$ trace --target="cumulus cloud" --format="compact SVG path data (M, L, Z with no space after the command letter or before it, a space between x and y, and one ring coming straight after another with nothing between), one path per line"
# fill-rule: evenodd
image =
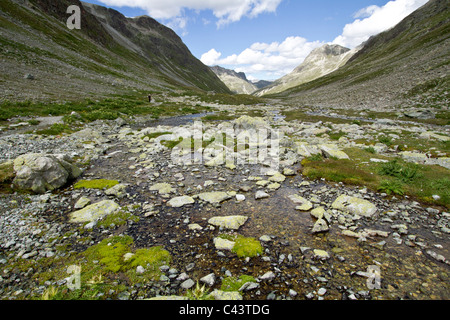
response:
M333 43L341 45L346 47L353 48L359 45L370 38L370 37L393 27L410 14L428 2L428 0L394 0L381 7L374 5L361 9L354 15L355 21L345 26L342 34L335 39Z
M217 62L219 61L222 54L214 49L212 49L206 53L202 55L201 60L205 65L213 66L218 64Z
M267 79L267 80L279 78L290 72L303 62L306 57L312 50L325 44L323 41L309 41L302 37L294 36L286 38L283 42L263 43L255 43L240 53L224 57L216 49L212 49L201 57L201 61L207 65L219 65L233 69L239 72L245 72L249 78ZM369 37L377 34L393 27L410 14L429 1L427 0L392 0L382 7L374 5L363 8L355 13L353 17L355 21L346 25L341 35L332 42L349 48L354 48L370 38ZM256 15L259 10L267 10L276 9L276 7L265 7L261 1L261 7L251 9L241 7L245 12L254 11ZM266 5L271 4L267 1Z
M204 64L211 66L216 65L224 66L235 70L238 72L245 72L251 78L276 79L290 72L303 62L309 53L314 49L325 44L319 41L311 42L304 38L300 37L288 37L283 42L263 43L258 42L253 44L239 54L235 54L222 58L222 54L215 49L213 49L202 55L201 60Z
M217 19L217 26L223 26L229 23L238 21L245 16L253 18L263 13L269 12L275 12L282 0L98 0L106 5L121 7L126 6L146 10L151 17L158 19L172 20L184 17L184 9L190 9L198 11L207 10L211 10Z

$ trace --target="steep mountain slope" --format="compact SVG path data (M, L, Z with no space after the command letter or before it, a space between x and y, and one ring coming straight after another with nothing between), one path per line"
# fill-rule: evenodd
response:
M253 81L252 84L256 86L258 89L262 89L271 85L272 83L273 85L273 81L263 80L259 80L257 81Z
M251 94L259 89L247 79L245 73L238 73L233 70L231 70L218 66L213 66L215 67L210 67L213 72L224 82L231 91L240 94Z
M388 109L397 106L406 106L448 108L450 97L449 93L450 33L450 15L449 2L445 0L430 0L427 4L413 13L393 28L369 39L364 46L345 66L330 74L311 82L286 91L274 96L281 98L288 98L290 102L300 105L333 106L337 107L372 108Z
M357 48L353 50L337 45L327 44L319 48L313 50L304 61L302 64L289 74L277 80L271 85L255 93L255 95L260 96L271 94L278 93L302 84L312 81L336 70L347 62L360 48Z
M228 88L218 79L216 75L191 54L178 36L171 30L148 17L128 18L114 10L88 4L75 0L28 0L1 0L0 5L0 56L2 60L0 67L0 101L35 100L54 100L79 99L83 97L100 97L137 90L160 91L191 87L208 91L229 92ZM68 6L73 4L81 7L81 30L68 30L66 22L70 15L66 13Z

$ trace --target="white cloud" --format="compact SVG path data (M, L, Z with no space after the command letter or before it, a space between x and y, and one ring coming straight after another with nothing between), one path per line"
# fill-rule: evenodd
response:
M358 18L365 18L369 17L373 14L379 9L380 9L379 7L375 5L371 5L371 6L364 8L360 10L354 14L353 18L357 19Z
M410 14L428 2L428 0L392 0L382 7L373 5L360 10L354 15L355 21L345 26L342 34L335 39L333 43L341 45L346 47L353 48L359 45L363 42L367 40L372 36L380 33L393 27Z
M98 0L106 5L119 7L128 6L126 7L140 8L147 11L150 16L157 19L163 19L168 20L184 18L184 9L190 9L198 11L207 10L211 10L217 19L217 26L220 27L230 23L239 21L245 16L253 18L265 12L275 12L278 6L284 0Z
M283 42L263 43L255 43L243 51L239 54L235 54L222 58L222 54L214 49L202 55L201 60L204 64L211 66L215 65L219 65L236 70L238 72L245 72L249 78L256 79L276 79L290 72L303 62L309 53L314 49L323 45L325 43L318 41L310 42L306 39L301 37L288 37Z
M213 66L216 65L219 60L222 54L214 49L212 49L206 53L202 55L201 60L205 65Z
M279 78L289 73L303 62L309 53L314 49L321 46L326 43L319 41L315 41L311 42L304 38L296 36L287 38L282 42L264 43L258 42L253 44L239 54L233 54L223 58L221 53L213 49L206 53L201 57L201 61L207 65L219 65L233 69L239 72L245 72L249 78L255 79L255 78L271 80ZM352 23L346 25L342 34L335 39L333 43L341 45L352 49L365 41L370 37L395 26L408 15L426 3L429 0L393 0L380 7L375 5L369 6L358 11L353 16L356 20Z

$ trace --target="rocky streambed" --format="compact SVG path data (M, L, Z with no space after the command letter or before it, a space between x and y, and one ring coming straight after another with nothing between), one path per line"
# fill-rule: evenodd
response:
M25 153L67 154L83 171L80 176L58 189L41 194L5 193L0 196L0 295L2 299L39 299L54 291L54 297L66 298L70 293L69 265L80 265L82 277L86 269L100 268L95 278L96 290L89 299L149 299L163 297L270 300L289 299L446 299L450 298L449 277L449 215L443 207L424 205L406 197L393 197L361 187L306 179L300 172L302 160L316 150L325 156L345 158L343 143L385 124L339 127L349 133L347 140L331 140L315 131L328 132L324 123L286 122L270 109L266 118L241 117L231 122L203 123L201 143L197 144L189 134L195 131L194 118L177 118L160 122L97 122L74 134L49 138L27 134L4 134L0 139L1 161L12 160ZM227 149L226 136L228 126L242 134L259 128L269 132L270 141L244 141L243 148ZM99 258L90 259L86 253L105 241L110 238L109 249L119 250L118 239L132 239L118 256L118 269L114 271L110 262ZM124 269L127 260L138 256L141 249L163 248L171 257L153 267L149 261ZM267 153L256 161L249 161L252 142L259 148L268 145ZM99 188L88 184L100 180L115 183ZM233 155L234 162L227 162L225 150ZM178 147L194 147L194 154ZM81 283L81 291L93 289ZM82 187L76 182L89 182ZM79 292L81 299L88 297Z

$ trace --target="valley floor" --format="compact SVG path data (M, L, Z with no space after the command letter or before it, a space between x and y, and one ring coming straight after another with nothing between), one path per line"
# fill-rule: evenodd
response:
M60 190L40 195L4 191L0 196L0 299L108 299L133 300L172 296L196 299L288 300L337 299L365 300L374 299L449 299L450 173L448 127L413 119L378 118L303 112L278 104L242 107L206 103L214 113L155 120L145 117L112 121L102 120L86 124L75 133L52 136L44 136L16 128L5 128L0 137L0 163L27 153L67 154L84 170L82 176ZM268 129L279 148L279 168L270 171L265 158L256 163L226 163L223 158L225 122L241 130ZM203 141L196 153L201 161L188 164L174 162L173 156L178 142L190 146L189 134L198 120L202 120ZM105 200L116 203L121 209L98 220L74 223L72 213ZM70 291L71 274L67 269L74 265L81 268L79 287ZM228 150L239 160L252 142L246 142L243 149ZM221 226L214 221L216 217L233 217ZM93 180L98 180L99 188L92 185Z

